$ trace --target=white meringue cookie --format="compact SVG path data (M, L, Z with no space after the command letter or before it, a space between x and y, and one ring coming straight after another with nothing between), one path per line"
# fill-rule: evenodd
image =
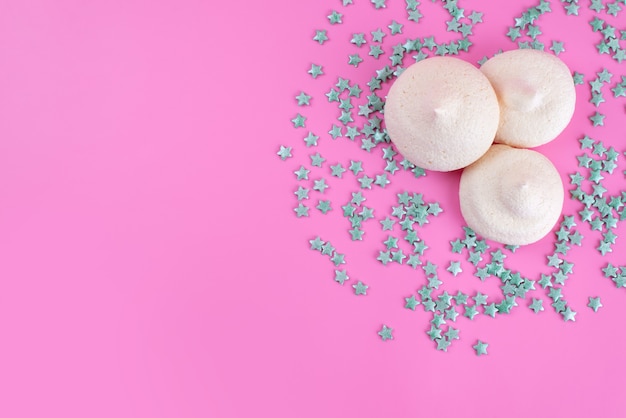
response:
M466 167L482 156L493 142L499 121L499 107L495 92L488 80L476 67L460 59L449 57L433 57L416 63L406 69L392 85L386 100L385 109L385 123L389 136L401 154L413 163L425 169L440 171L450 171Z
M484 63L481 69L493 86L498 96L500 107L500 121L496 136L495 142L522 148L532 148L552 141L564 130L573 116L576 98L575 87L571 73L565 63L555 56L545 52L531 49L519 49L505 52L495 56Z
M513 245L524 245L534 243L549 233L560 217L564 199L564 188L559 174L549 159L536 151L513 148L506 145L494 144L482 158L464 170L461 176L459 193L461 212L468 225L477 233L484 237L501 243Z

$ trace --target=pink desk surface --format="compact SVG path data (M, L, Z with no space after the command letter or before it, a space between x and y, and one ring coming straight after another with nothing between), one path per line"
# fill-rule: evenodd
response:
M404 2L388 0L386 10L377 10L366 0L344 8L340 1L213 1L187 0L39 1L0 1L0 418L253 417L625 417L626 292L601 275L605 263L624 264L626 230L619 224L614 251L601 258L595 248L600 240L583 225L583 247L574 247L566 257L576 263L564 294L577 314L575 323L562 321L539 286L531 295L543 299L547 310L537 315L522 305L507 316L456 320L462 336L446 353L437 350L425 334L430 316L419 307L415 312L403 308L404 298L426 282L422 273L404 265L383 266L374 259L384 237L376 220L366 227L367 241L351 242L338 205L325 217L313 208L308 219L294 216L296 181L292 173L310 154L289 119L306 111L308 126L325 133L337 115L323 113L324 94L341 73L364 86L378 67L367 60L357 69L347 66L351 33L385 28L398 15L405 21ZM445 263L452 259L448 242L456 237L462 224L455 191L458 174L431 175L417 183L408 175L395 176L390 187L369 196L378 220L394 205L396 192L422 190L429 201L439 201L446 212L423 230L431 245L428 257L439 264L446 289L499 295L496 280L481 282L467 271L454 278L445 272ZM601 112L607 115L604 127L593 128L587 118L595 111L587 84L577 87L579 99L574 120L560 138L540 150L553 160L569 190L569 174L576 172L577 139L586 133L624 152L624 98L614 99L607 88ZM541 18L542 41L561 40L567 50L560 57L588 81L604 67L614 74L611 86L626 69L607 55L598 55L594 45L602 36L590 30L588 0L581 0L580 17L565 16L559 1L551 1L553 13ZM460 7L483 12L484 23L475 26L471 51L461 57L472 62L516 46L504 35L519 14L537 2L459 0ZM343 288L333 281L333 264L308 248L308 240L319 234L345 253L349 274L371 286L366 297L355 297L348 282ZM451 39L442 5L423 0L421 24L405 27L403 36L435 34L438 41ZM509 257L512 267L534 278L544 271L555 238L550 237ZM345 140L333 142L324 133L318 149L332 164L358 158L367 166L380 164L379 155L369 155ZM617 173L605 182L611 192L624 187L624 155L619 156ZM327 192L336 202L358 187L346 180ZM314 96L311 108L297 108L294 97L302 89ZM322 47L311 40L315 29L327 28L332 39ZM325 64L326 74L314 81L306 72L312 62ZM280 144L294 146L294 158L282 162L276 155ZM376 333L383 323L394 328L394 339L383 343ZM344 24L331 27L325 17L334 9L344 13ZM471 347L479 339L489 343L489 355L477 357ZM616 17L601 15L619 29L626 29L626 10ZM601 296L604 307L595 313L586 306L589 296ZM581 208L568 199L563 213L574 213Z

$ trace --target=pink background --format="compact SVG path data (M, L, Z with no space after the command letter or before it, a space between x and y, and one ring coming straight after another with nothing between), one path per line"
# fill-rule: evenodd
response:
M569 252L576 265L565 294L577 313L576 323L566 323L548 307L539 317L522 306L507 317L458 320L462 338L445 353L436 351L424 333L430 316L402 309L403 298L424 282L405 266L381 266L373 262L372 247L350 243L345 219L315 215L305 221L294 218L294 172L306 151L289 121L299 111L293 98L302 89L320 96L346 67L350 32L385 27L405 3L390 0L388 9L377 13L366 0L345 10L339 1L81 1L0 1L0 6L0 417L402 417L494 416L525 417L626 417L624 401L626 293L601 276L599 269L607 260L623 265L624 237L604 261L589 245ZM605 105L606 127L593 130L586 118L593 113L587 86L578 86L579 108L563 139L544 147L566 179L575 169L576 138L587 132L615 145L623 144L623 100ZM590 74L605 66L618 75L624 66L594 52L598 36L588 31L589 12L578 18L564 18L559 1L541 27L566 44L562 58L574 69ZM535 1L498 2L467 0L459 5L484 12L484 24L476 26L471 61L514 46L503 35L515 17ZM358 298L332 281L333 265L309 249L307 240L318 234L328 238L348 257L350 274L372 286L367 297ZM427 229L434 246L431 255L443 265L449 258L446 242L459 232L454 191L433 193L427 199L441 201L452 224ZM335 57L311 40L315 29L329 26L325 17L333 8L345 13L345 27L332 27L347 51ZM551 250L551 238L521 252L517 269L529 263L537 274ZM354 149L319 146L323 155L346 162ZM312 61L328 64L329 73L315 83L306 73ZM467 274L450 280L465 292L478 289L481 282ZM300 158L281 162L275 154L279 144L293 145ZM422 23L447 39L442 12ZM375 335L383 322L393 327L395 340L384 343ZM476 357L471 347L478 338L489 343L489 356ZM374 69L365 63L351 74L364 85ZM324 133L332 119L311 114L308 120ZM586 305L588 296L601 296L604 306L596 315ZM387 195L413 186L409 177L399 177ZM454 185L458 178L433 176L433 181ZM496 282L480 289L497 296ZM365 232L383 237L377 224ZM625 14L611 20L622 29ZM424 14L437 6L423 0Z

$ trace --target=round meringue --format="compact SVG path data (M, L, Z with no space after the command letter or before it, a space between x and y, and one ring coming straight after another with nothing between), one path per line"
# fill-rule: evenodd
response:
M495 142L522 148L532 148L552 141L564 130L573 116L576 99L575 85L569 69L565 63L552 54L532 49L521 49L504 52L486 61L480 69L490 81L498 96L500 107L500 122L496 135Z
M386 100L385 109L385 124L389 136L401 154L411 162L422 168L437 171L450 171L466 167L482 156L493 142L499 121L499 107L496 94L488 80L476 67L460 59L449 57L432 57L416 63L407 68L392 85Z
M513 245L526 245L538 241L550 232L560 217L564 199L564 189L559 173L549 159L534 150L512 148L506 145L494 144L482 158L464 170L461 176L459 193L461 213L469 227L484 237L501 243Z

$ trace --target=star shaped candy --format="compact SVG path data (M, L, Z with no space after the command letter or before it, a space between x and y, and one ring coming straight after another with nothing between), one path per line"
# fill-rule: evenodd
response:
M286 147L282 145L280 145L280 148L277 154L283 161L287 159L292 157L292 147Z
M364 44L366 43L365 36L365 34L363 33L356 33L352 35L352 38L350 42L354 44L358 47L360 47Z
M305 127L305 125L306 117L298 113L295 118L291 120L295 128Z
M528 307L536 313L537 313L541 311L544 311L543 302L543 300L535 298L532 298L532 303Z
M366 285L360 281L357 282L357 283L353 285L355 295L367 295L367 290L369 286Z
M563 42L553 41L552 40L552 45L550 48L554 53L557 56L561 53L565 51L565 49L563 45Z
M385 325L383 325L381 329L378 333L378 334L381 338L384 341L391 340L394 338L393 337L392 333L393 329Z
M343 285L349 278L345 270L335 270L335 276L334 280L340 284Z
M604 124L604 119L606 115L603 115L596 111L595 114L589 117L590 121L592 122L594 127L601 126L605 125Z
M451 342L445 338L440 338L436 339L437 346L436 349L442 351L447 352L448 347L451 345Z
M461 267L460 262L456 261L452 261L447 269L447 271L451 273L452 275L456 277L458 274L462 272L462 268Z
M562 315L565 322L570 321L575 322L575 315L578 313L574 311L568 306L565 310L566 311L561 312Z
M473 320L476 315L478 315L478 312L475 306L473 305L465 305L465 311L463 315L471 320Z
M313 40L317 42L321 45L322 45L329 39L327 35L327 31L325 30L316 30L316 34L314 35Z
M305 206L305 205L301 203L293 210L296 212L296 216L299 218L300 217L308 217L309 215L309 207Z
M489 354L487 352L488 344L479 340L478 339L477 344L476 343L473 347L475 351L477 356L485 355Z
M411 310L415 311L416 306L419 305L420 302L416 299L415 295L410 296L412 297L407 297L405 298L405 302L406 302L404 307L407 309L411 309Z
M403 25L393 20L391 24L387 27L390 29L391 33L391 35L400 34L402 33L402 29Z
M589 297L589 302L587 306L591 308L594 312L597 312L600 307L604 307L603 306L600 300L600 297Z
M492 302L493 303L484 306L484 314L489 316L493 318L495 318L495 316L498 311L496 304Z
M333 12L329 15L327 17L331 25L337 24L341 24L342 22L342 14L337 12L338 11L331 11Z
M477 294L473 297L471 298L475 301L475 305L486 305L488 296L479 292L477 292Z
M314 80L315 79L321 75L324 75L323 70L321 65L311 64L311 68L308 71L308 72Z

